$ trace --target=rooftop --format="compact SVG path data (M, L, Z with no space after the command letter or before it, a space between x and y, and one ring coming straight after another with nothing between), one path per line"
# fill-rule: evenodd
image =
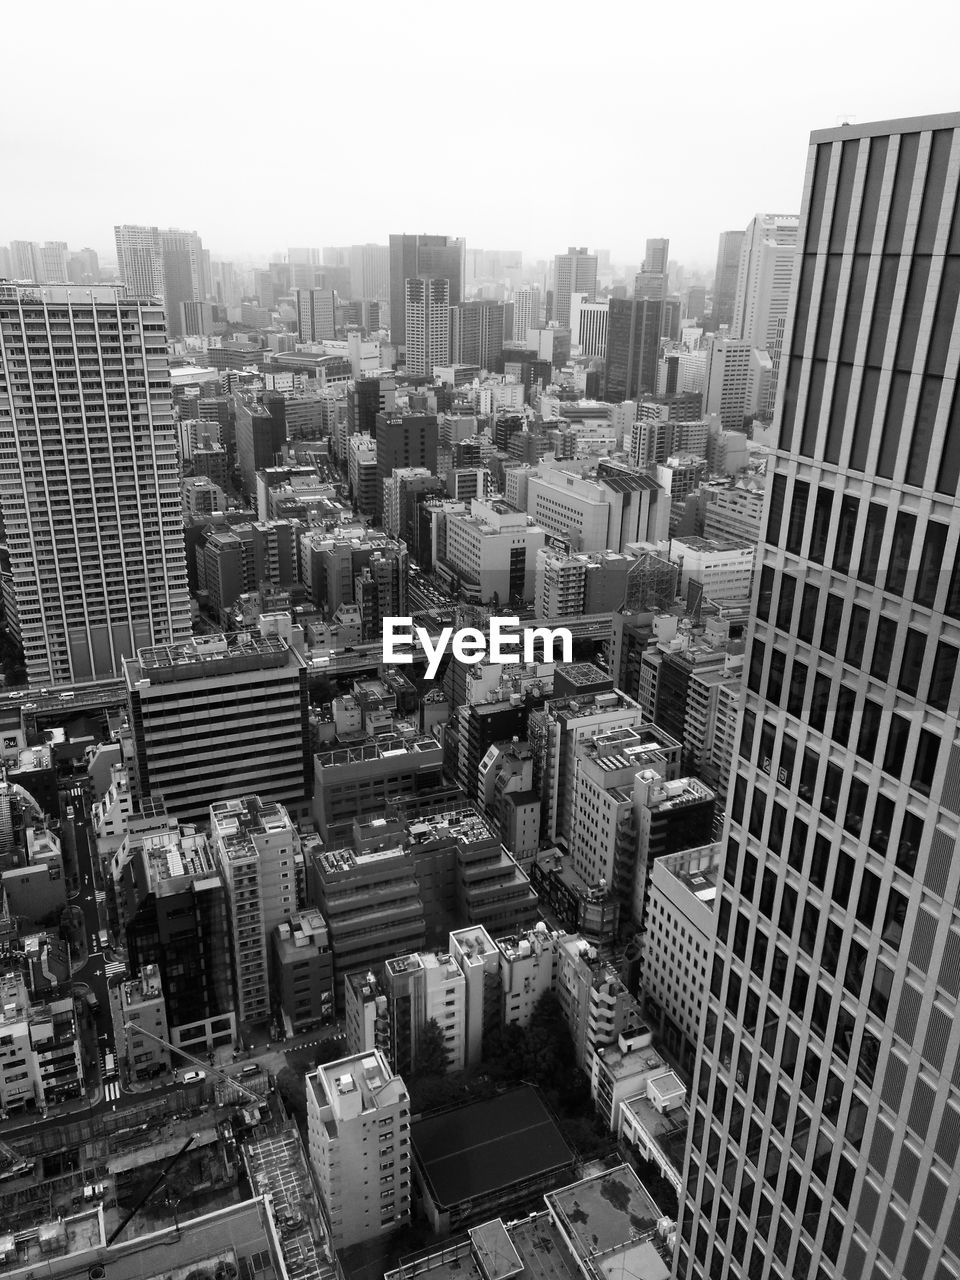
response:
M438 759L441 749L436 739L429 735L407 737L392 733L386 733L356 745L341 747L318 753L314 756L316 768L323 769L415 754L438 753Z
M392 1107L398 1102L406 1099L401 1078L393 1073L387 1061L378 1049L343 1058L319 1067L313 1075L307 1076L308 1087L312 1087L321 1106L330 1105L337 1116L355 1116L367 1111L376 1110L384 1105Z
M584 1269L606 1280L620 1280L627 1274L634 1280L668 1280L670 1269L657 1246L656 1224L663 1216L630 1167L622 1165L545 1196L548 1207L569 1238Z
M250 633L217 633L195 637L181 644L158 646L139 650L136 660L124 660L129 683L133 684L142 679L158 682L267 667L283 667L289 663L302 661L280 636L266 636Z
M231 856L238 856L245 851L250 850L257 836L293 832L293 825L284 806L274 802L263 803L257 795L248 796L215 802L210 806L212 826L219 838L223 851Z
M46 1268L54 1258L104 1247L105 1239L102 1218L99 1207L50 1223L41 1224L31 1229L13 1234L0 1234L0 1275L6 1276L23 1268Z
M465 1201L506 1191L515 1184L573 1166L574 1157L534 1088L525 1086L485 1101L470 1104L415 1123L411 1133L413 1150L437 1206L455 1206Z
M251 1185L257 1194L269 1193L273 1201L273 1216L280 1236L281 1248L290 1280L331 1280L335 1273L333 1250L327 1237L322 1216L299 1137L294 1126L290 1125L273 1136L244 1144Z

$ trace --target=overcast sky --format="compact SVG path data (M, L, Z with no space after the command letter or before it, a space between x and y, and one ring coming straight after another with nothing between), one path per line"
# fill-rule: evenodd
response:
M88 244L113 261L113 225L121 221L196 229L215 257L259 259L289 246L384 242L392 231L465 235L469 247L520 248L530 258L551 256L572 244L609 248L618 262L640 262L647 236L669 236L672 259L713 269L719 231L745 226L755 212L798 212L810 130L840 124L960 109L960 3L934 0L862 2L809 0L785 4L586 0L581 4L492 0L472 5L434 0L295 0L147 6L140 1L5 5L0 25L5 50L0 111L0 239L63 239L74 249Z

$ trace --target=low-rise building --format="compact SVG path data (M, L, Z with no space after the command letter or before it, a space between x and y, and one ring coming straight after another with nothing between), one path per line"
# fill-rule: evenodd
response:
M501 995L501 1017L504 1024L527 1027L540 997L556 988L560 946L564 936L541 921L533 929L517 934L499 937L495 940L499 955L499 972Z
M18 971L0 975L0 1118L36 1110L45 1112L49 1107L69 1099L82 1097L84 1085L80 1035L71 994L36 1002L31 999L23 975Z
M121 1052L125 1059L128 1077L135 1080L147 1079L170 1069L170 1051L165 1042L169 1039L167 1017L159 969L157 965L149 964L142 967L139 977L122 983L120 987L121 1018L124 1030L124 1046ZM140 1031L150 1033L141 1036Z
M272 971L285 1031L288 1036L296 1035L332 1021L335 1015L333 954L325 921L319 911L309 909L290 915L289 919L276 925L271 935L272 953Z

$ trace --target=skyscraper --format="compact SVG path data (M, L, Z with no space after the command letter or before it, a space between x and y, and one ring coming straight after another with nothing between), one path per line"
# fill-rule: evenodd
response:
M745 233L740 230L722 232L719 238L718 254L713 289L713 298L711 318L711 329L716 330L722 325L732 325L741 250Z
M608 311L603 399L613 404L655 391L663 305L660 301L632 299L610 299Z
M191 632L176 436L173 425L163 312L159 306L124 297L118 288L61 286L34 289L0 286L0 447L4 461L0 500L12 570L3 587L9 624L22 645L31 682L64 683L121 674L121 660L146 645L182 642Z
M406 341L405 282L410 279L446 279L449 283L449 306L458 305L464 299L464 275L465 241L442 235L414 235L400 234L389 237L390 303L391 341L404 346Z
M157 227L124 225L114 227L118 268L122 282L126 285L128 296L143 298L164 298L163 249L160 231Z
M502 303L488 300L472 300L451 308L451 343L450 356L451 362L466 365L476 365L485 370L497 370L502 360L504 333L504 307Z
M955 851L960 812L959 688L955 679L960 640L960 400L955 339L960 291L960 114L823 130L812 135L800 228L801 267L785 340L779 430L750 636L738 766L729 806L709 996L697 1069L676 1277L868 1277L940 1280L960 1274L960 1026L955 1015L960 986L960 864Z
M514 335L517 340L524 341L528 329L539 327L541 320L542 294L538 285L516 291L514 298Z
M431 376L436 365L447 365L450 360L450 344L451 328L450 283L448 279L432 279L408 278L405 282L405 319L406 369L409 374Z
M65 283L68 281L67 256L67 243L58 241L41 243L25 241L13 241L10 246L14 279L41 284Z
M669 239L647 239L645 257L640 272L636 274L634 296L638 299L664 300L667 293L667 278L669 247Z
M570 247L566 254L556 256L554 262L554 301L552 317L561 328L570 328L570 306L571 294L577 292L586 293L588 303L596 300L597 266L597 256L589 254L585 247L578 248Z
M174 338L191 331L184 328L183 304L204 301L209 291L205 280L203 247L197 232L168 229L160 231L163 280L162 286L169 334Z
M369 243L351 246L349 255L350 277L350 297L355 300L368 299L384 302L388 301L390 293L390 246Z
M752 347L766 351L771 361L771 374L758 410L764 418L772 415L779 375L784 330L792 288L799 222L796 215L765 215L757 214L748 226L742 243L732 324L732 336L750 343Z

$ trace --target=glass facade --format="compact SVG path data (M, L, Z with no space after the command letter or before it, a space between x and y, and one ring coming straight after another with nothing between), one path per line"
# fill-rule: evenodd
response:
M738 764L732 784L710 991L697 1067L675 1277L814 1280L898 1277L939 1280L960 1276L960 860L955 855L960 819L959 691L955 679L960 637L960 556L958 344L960 116L826 131L812 138L801 225L801 260L784 352L785 383L779 407L779 447L770 487L748 654Z

